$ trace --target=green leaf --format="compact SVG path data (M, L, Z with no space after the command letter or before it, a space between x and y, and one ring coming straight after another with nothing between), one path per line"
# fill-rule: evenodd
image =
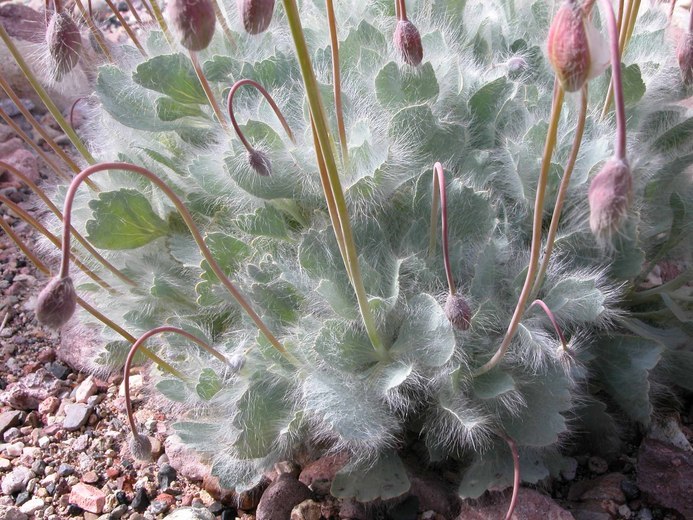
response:
M282 240L289 240L290 238L288 225L281 212L269 205L264 206L256 209L254 213L241 215L235 220L242 231L254 237L261 236L265 236Z
M232 84L234 79L240 73L240 65L239 60L226 56L216 55L210 60L203 63L202 67L204 75L209 82L219 82Z
M377 361L374 350L367 335L362 331L341 320L327 320L317 335L313 348L319 356L321 361L336 369L357 373L361 373Z
M225 233L219 232L214 232L206 235L204 240L212 255L219 265L224 273L228 276L232 275L241 266L244 261L250 254L250 248L243 242L232 237ZM203 260L200 265L204 272L202 275L202 279L215 283L218 281L218 277L213 272L207 260ZM197 249L196 243L194 248Z
M387 42L381 31L377 29L372 25L365 21L361 21L357 29L352 29L347 36L345 40L339 44L340 66L343 70L358 69L362 73L366 73L372 71L374 65L381 63L382 56L386 55L387 49Z
M375 92L379 102L384 106L389 108L420 104L426 102L434 102L438 95L439 88L433 68L429 61L416 70L405 69L401 70L395 62L390 62L380 70L375 79Z
M181 53L177 54L156 56L140 64L133 74L133 81L147 89L156 91L167 95L174 100L181 103L194 104L207 104L207 98L192 65L189 57Z
M174 121L184 117L200 117L205 115L196 105L184 104L178 102L168 97L161 97L156 100L156 111L157 117L163 121Z
M354 498L360 502L370 502L377 499L388 500L405 494L410 488L410 482L403 463L397 454L393 451L386 451L380 455L374 463L361 467L349 464L337 473L333 480L330 491L332 495L338 498Z
M172 425L177 434L184 443L201 451L211 451L210 440L217 434L219 427L217 424L203 423L187 421L181 421Z
M636 64L633 64L622 68L622 87L625 104L635 104L643 97L646 91L646 86L642 79L640 67Z
M691 117L673 127L666 131L656 139L652 146L653 149L657 151L669 151L684 146L690 148L693 135L693 117Z
M451 357L454 352L456 343L452 326L447 318L443 309L431 295L425 294L420 294L413 297L409 302L409 310L408 315L399 331L397 338L390 351L391 355L395 355L402 360L414 360L425 366L436 368L444 365Z
M497 108L504 102L508 92L511 88L511 84L502 76L484 85L475 92L468 101L468 108L477 121L483 123L487 123L495 119L497 112Z
M200 373L198 382L196 386L196 392L201 398L208 401L214 397L222 388L220 379L219 378L215 371L209 368L205 368Z
M594 323L604 310L603 306L605 299L604 294L596 288L595 280L590 279L582 279L571 277L559 280L549 291L543 302L548 306L556 317L563 321L577 323Z
M168 399L175 402L185 402L189 393L183 382L177 379L163 379L155 385L158 391Z
M142 246L168 233L168 224L155 213L146 197L138 191L130 189L122 189L117 191L99 193L99 198L89 202L89 206L92 210L94 218L86 223L88 239L95 247L112 250L134 249Z
M491 399L516 390L515 380L509 374L498 369L494 369L474 378L473 383L473 388L475 396L480 399Z

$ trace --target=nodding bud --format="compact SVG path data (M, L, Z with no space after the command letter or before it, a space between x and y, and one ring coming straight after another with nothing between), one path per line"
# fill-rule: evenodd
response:
M566 0L557 12L550 26L548 38L548 56L558 78L565 90L571 92L579 90L587 80L591 60L583 12L577 2Z
M54 328L59 328L67 322L71 317L76 309L77 297L71 277L68 276L63 278L54 277L40 293L38 296L35 311L36 316L41 324Z
M152 447L151 442L147 436L139 433L133 433L129 441L129 449L134 458L143 461L149 461L152 457Z
M237 4L245 30L250 34L258 34L265 31L268 27L272 19L275 1L273 0L237 0Z
M216 18L214 8L211 0L171 0L167 7L167 15L181 45L191 51L200 51L206 48L211 41L215 30Z
M444 311L447 317L455 329L464 331L469 328L471 320L471 310L465 298L458 293L454 294L449 294L445 302Z
M677 56L681 71L683 82L688 86L693 86L693 32L688 31L680 39L677 51Z
M603 244L609 242L614 233L618 231L627 215L631 200L632 192L632 177L630 168L625 160L612 157L605 164L598 174L592 179L588 193L588 197L590 208L590 226L593 233L599 242Z
M264 153L260 151L252 149L254 150L249 151L247 155L249 163L252 169L259 175L263 176L267 176L271 175L271 163L269 157Z
M66 12L55 12L51 18L47 28L46 36L51 62L51 67L50 74L55 81L59 81L76 66L79 59L82 48L82 41L80 31L76 24Z
M394 34L393 39L395 47L405 63L414 67L419 66L423 59L423 50L421 38L418 30L415 25L408 20L404 19L398 21Z

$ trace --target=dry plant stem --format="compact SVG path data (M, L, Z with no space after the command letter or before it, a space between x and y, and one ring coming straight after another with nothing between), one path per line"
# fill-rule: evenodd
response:
M587 82L581 90L580 109L577 125L570 153L556 199L541 265L529 299L535 299L543 283L553 250L554 245L563 206L570 182L571 177L578 154L584 131L587 110L588 94Z
M85 169L72 180L65 197L63 213L64 217L63 228L63 251L60 269L60 277L63 278L69 275L69 264L68 251L70 239L70 221L72 205L76 191L83 180L93 174L108 170L121 170L131 172L145 177L158 187L171 201L179 212L203 255L215 274L276 350L280 352L285 358L293 364L298 365L298 361L283 347L245 298L223 272L206 245L189 211L173 190L166 185L160 178L145 168L134 164L113 162L107 162L93 165Z
M51 276L51 272L48 268L26 245L3 219L0 219L0 226L29 260L33 263L38 270L47 276ZM92 315L96 319L114 331L130 343L134 343L137 339L122 328L79 297L77 297L77 302L81 307ZM181 380L185 379L182 373L177 370L148 349L142 348L143 352L147 357L165 370Z
M43 149L30 138L5 111L0 108L0 116L13 130L16 133L44 160L57 176L67 181L71 180L71 177L64 172L62 170L46 153Z
M538 299L532 302L529 307L530 308L536 305L540 307L546 314L551 322L561 342L562 347L564 351L568 352L568 348L567 343L563 334L557 322L553 313L547 305L542 300Z
M298 8L295 0L284 0L283 3L290 28L303 78L311 113L314 119L315 130L327 171L341 227L343 231L348 267L347 271L351 273L352 285L355 291L359 308L366 331L376 353L380 359L384 360L388 358L387 352L378 332L373 314L371 310L362 280L358 258L350 224L345 198L339 176L326 116L320 96L318 85L313 70L309 53L302 28Z
M624 0L619 0L618 8L618 12L617 16L618 22L617 22L619 33L620 35L621 29L622 31L624 12Z
M334 89L335 107L343 165L348 163L348 146L342 105L341 84L339 53L339 46L333 2L332 0L326 0L327 15L331 44L331 54Z
M112 0L105 0L107 4L116 17L127 34L132 41L145 59L148 56L145 50L139 41L134 31L127 21L126 21L117 8L113 3Z
M0 25L0 37L4 42L11 53L18 66L50 113L68 137L79 153L80 153L87 163L92 164L96 162L84 144L64 118L61 113L44 88L40 84L12 41L8 34L2 25Z
M255 81L250 79L241 79L233 84L227 98L227 106L231 122L236 133L243 145L249 153L255 151L243 134L237 122L233 108L233 99L236 91L243 85L250 85L256 88L264 97L270 105L287 134L291 142L295 144L294 136L287 122L279 108L271 96L264 87Z
M130 11L141 28L143 25L142 19L140 17L134 5L131 0L125 0L126 3Z
M408 21L406 9L406 4L405 0L397 0L398 4L398 20L404 21Z
M511 520L512 517L517 504L518 497L520 486L520 464L519 453L515 441L505 433L499 433L499 436L505 440L511 450L513 461L513 488L510 503L504 520Z
M46 237L56 248L61 249L61 241L36 219L23 209L3 195L0 195L0 202L2 202L22 220L26 222L37 231ZM82 262L77 257L74 253L70 253L70 257L77 267L96 283L103 288L112 293L116 293L113 287L107 283Z
M100 48L109 61L113 64L114 59L103 37L103 36L94 23L92 16L85 10L84 6L80 0L74 0L83 18L86 22L91 32Z
M21 179L46 205L51 212L62 222L63 216L60 211L45 193L44 191L23 173L13 166L0 160L0 168L9 170L15 176ZM71 232L81 245L101 264L114 275L124 282L132 286L138 286L135 282L120 271L107 260L97 251L91 245L74 227L71 227Z
M212 0L212 6L215 13L216 18L219 23L226 38L229 43L235 48L236 45L234 36L228 24L220 5L219 0Z
M220 124L225 132L229 133L228 125L224 116L207 80L199 63L198 57L196 51L189 51L191 61L196 74L211 107Z
M169 45L175 49L174 40L167 25L160 7L157 0L150 0L152 9L156 20L164 35Z
M78 97L72 104L69 113L69 119L70 125L74 128L73 120L74 112L75 109L77 104L82 100L83 100L83 97Z
M500 362L507 351L519 325L534 282L541 246L542 215L543 211L545 192L552 154L555 146L557 130L564 96L564 91L557 81L555 81L552 108L538 182L535 202L529 265L528 265L526 278L516 307L506 333L498 350L489 361L475 371L473 375L477 376L487 372L493 368Z
M448 223L447 212L447 204L444 171L442 165L437 161L434 166L433 177L431 223L430 234L429 255L433 256L435 249L435 237L437 225L438 206L440 205L441 215L441 237L443 253L444 266L450 295L455 295L456 291L449 255Z
M146 0L142 0L141 2L143 6L147 12L151 20L155 20L155 17L154 13L149 5Z

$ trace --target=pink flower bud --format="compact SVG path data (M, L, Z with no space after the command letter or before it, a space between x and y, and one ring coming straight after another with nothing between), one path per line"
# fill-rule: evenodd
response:
M59 81L76 66L79 59L82 48L82 43L80 31L76 24L66 12L55 12L50 20L47 29L46 36L51 62L51 68L50 73L54 81Z
M167 8L167 13L171 24L182 46L191 51L201 51L209 45L214 34L216 19L214 10L211 0L171 0Z
M274 8L274 0L237 0L237 4L245 30L250 34L258 34L265 31L271 22Z
M418 30L415 25L408 20L398 20L393 39L395 47L406 64L413 66L418 66L422 62L423 56L423 50L421 38Z
M556 14L549 29L548 42L548 57L562 86L566 91L571 92L579 90L587 80L590 72L591 60L588 38L583 11L575 0L566 0Z
M684 84L691 86L693 85L693 32L686 32L680 39L677 51L677 56L681 71L682 77Z
M630 168L626 161L612 156L605 164L597 175L592 179L588 193L588 197L590 208L590 226L593 233L600 243L608 243L615 232L619 230L626 216L630 205L632 194L632 177Z
M454 294L449 294L445 302L444 311L447 317L455 329L464 331L469 328L471 320L471 310L465 298L458 293Z
M76 309L77 297L71 277L62 278L54 277L38 295L36 304L35 313L39 322L52 328L59 328L67 322L71 317Z
M268 156L264 153L257 150L253 150L247 153L249 163L252 169L259 175L263 176L267 176L271 175L271 163Z
M135 459L142 461L147 461L151 460L152 454L152 447L151 442L147 436L134 432L129 441L129 448L132 455Z

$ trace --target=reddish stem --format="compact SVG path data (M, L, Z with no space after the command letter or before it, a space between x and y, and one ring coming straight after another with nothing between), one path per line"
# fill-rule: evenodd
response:
M397 8L398 14L398 20L403 21L408 21L406 9L406 4L405 0L396 0L397 2L398 10Z
M74 111L76 107L76 106L80 101L84 99L84 97L78 97L72 104L70 109L69 116L70 126L74 127L73 121Z
M444 170L440 162L434 163L433 185L432 224L434 224L434 220L437 215L437 202L439 196L441 213L442 241L443 257L446 275L450 294L454 295L456 292L454 280L452 274L449 251L447 205Z
M535 305L537 305L542 308L548 317L552 324L561 342L564 351L568 351L567 343L563 334L557 322L553 313L547 305L541 299L536 299L530 304L530 308Z
M499 436L507 442L512 454L514 471L513 472L513 489L509 506L504 520L511 520L513 514L517 504L518 497L520 486L520 464L519 453L515 441L505 433L499 433Z

